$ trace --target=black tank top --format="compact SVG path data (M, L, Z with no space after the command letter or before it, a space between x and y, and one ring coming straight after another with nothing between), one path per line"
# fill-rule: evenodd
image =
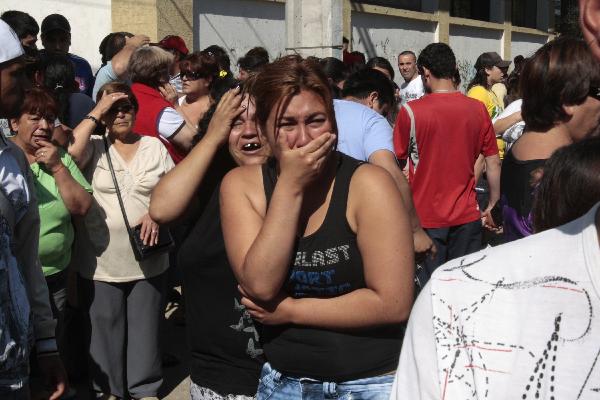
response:
M264 325L261 337L266 357L273 367L288 376L313 378L322 381L341 382L375 376L396 370L401 346L403 330L401 325L390 326L348 331L336 331L297 325L271 326ZM290 270L284 288L293 298L327 298L336 297L365 287L363 263L356 241L356 235L351 229L346 218L346 211L349 187L352 175L362 163L341 153L336 153L339 159L330 203L321 227L309 236L297 238L295 257L290 263ZM277 179L274 159L262 166L263 180L267 203L271 199Z

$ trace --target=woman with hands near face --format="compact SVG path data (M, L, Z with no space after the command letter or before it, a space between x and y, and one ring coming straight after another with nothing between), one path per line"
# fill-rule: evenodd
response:
M94 203L85 219L83 228L78 236L79 285L91 328L89 355L94 366L90 371L93 391L99 396L131 397L135 399L156 396L162 383L159 331L168 264L168 254L163 252L138 262L135 258L112 176L109 162L110 158L130 226L142 225L140 236L145 245L157 245L159 238L159 226L148 214L151 192L160 180L174 165L169 153L161 141L154 137L138 135L134 130L138 107L137 98L125 83L111 82L100 88L96 106L84 120L74 129L69 151L81 166L93 189ZM91 135L100 123L107 129L103 137Z
M38 253L50 295L50 302L54 318L58 321L56 334L59 351L64 352L63 323L67 297L68 266L71 260L71 250L74 239L73 218L86 215L92 203L91 188L70 155L52 143L54 123L58 109L58 105L50 93L45 90L36 88L28 91L18 117L10 120L12 130L17 134L11 139L24 153L31 169L37 199L40 218L39 246Z
M257 125L273 149L274 158L261 166L244 166L229 172L221 186L221 216L227 254L243 296L242 303L253 317L262 322L261 339L267 362L263 368L257 395L258 399L280 399L321 398L330 396L377 399L388 399L401 345L401 322L407 319L413 300L413 242L409 220L405 210L397 206L402 199L390 175L378 167L361 163L334 150L337 130L328 83L318 66L297 56L287 56L267 65L252 85L251 93L256 100Z
M254 100L240 86L229 89L233 83L220 80L213 88L211 95L218 104L212 105L201 121L195 145L187 157L165 176L153 191L150 209L151 216L161 223L185 220L192 222L192 227L178 254L178 265L183 273L183 291L191 359L190 368L191 384L190 393L192 400L217 399L252 399L256 393L260 370L264 361L256 329L249 314L241 305L241 295L237 288L237 282L229 264L223 241L219 209L219 186L224 175L237 165L263 164L270 153L270 148L258 132L256 124Z

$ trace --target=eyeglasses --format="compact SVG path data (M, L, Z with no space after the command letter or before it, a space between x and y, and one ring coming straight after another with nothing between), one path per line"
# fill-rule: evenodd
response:
M133 105L130 103L124 103L120 104L114 105L110 108L109 113L111 113L116 114L120 112L124 113L128 113L133 109Z
M186 71L182 71L180 74L181 79L185 79L191 81L193 81L207 77L203 74L198 72Z
M600 100L600 88L598 87L590 87L588 94L588 96L595 98L596 100Z

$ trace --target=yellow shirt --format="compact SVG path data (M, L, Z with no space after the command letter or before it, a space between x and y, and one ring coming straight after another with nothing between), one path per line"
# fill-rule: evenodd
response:
M480 101L485 105L491 120L497 116L503 111L504 107L493 91L485 89L482 85L478 85L473 87L467 92L467 96L476 99ZM505 147L505 143L501 137L497 137L497 142L499 151L499 155L502 160L504 157Z

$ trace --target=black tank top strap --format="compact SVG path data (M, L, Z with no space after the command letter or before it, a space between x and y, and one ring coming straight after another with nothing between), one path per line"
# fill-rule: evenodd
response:
M338 152L338 163L336 177L326 219L323 224L326 227L335 229L339 229L339 223L342 221L346 221L347 202L349 193L349 188L352 176L357 168L365 162L360 161ZM334 224L328 224L327 218L337 222Z
M266 163L262 164L262 176L264 189L267 202L267 207L269 206L274 190L277 180L276 162L275 158L269 158Z

